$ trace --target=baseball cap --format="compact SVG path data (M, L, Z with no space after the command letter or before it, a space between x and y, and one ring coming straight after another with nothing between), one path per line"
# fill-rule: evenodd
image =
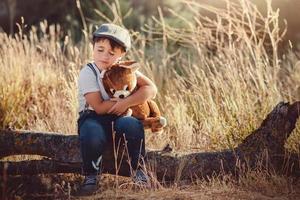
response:
M102 24L97 30L93 32L93 37L105 37L113 40L118 43L122 46L126 48L125 49L127 52L131 47L131 42L130 35L127 29L126 29L114 24Z

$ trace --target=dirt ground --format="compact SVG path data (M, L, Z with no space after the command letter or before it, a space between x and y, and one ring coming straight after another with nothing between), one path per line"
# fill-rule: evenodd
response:
M11 176L4 180L2 176L0 177L1 185L1 199L17 199L15 200L28 199L32 200L41 199L126 199L174 199L178 200L185 199L250 199L300 199L300 180L295 180L291 183L287 183L286 187L279 184L273 183L274 179L267 183L262 180L259 184L255 181L246 184L241 182L237 184L230 182L227 183L223 181L212 180L208 182L204 181L198 183L186 184L158 185L154 188L148 189L138 187L133 184L130 178L124 177L118 177L111 175L102 175L100 182L100 188L94 196L84 197L76 197L72 195L79 187L83 177L79 175L69 174L54 174L50 175L20 176Z

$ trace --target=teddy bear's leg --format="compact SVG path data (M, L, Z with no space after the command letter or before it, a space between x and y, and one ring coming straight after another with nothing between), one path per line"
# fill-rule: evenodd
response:
M165 117L160 116L159 119L159 124L163 127L165 127L167 125L167 121Z
M155 121L154 120L152 124L151 131L154 133L158 133L162 131L163 130L163 126L164 128L167 124L167 120L164 117L160 116L161 117L157 117Z
M144 128L145 129L151 129L152 127L153 121L154 123L154 118L147 118L143 120L142 121Z
M130 109L127 109L127 111L124 111L126 112L121 115L123 116L132 116L132 112L133 114L132 109L128 108Z
M143 124L145 129L151 128L151 131L154 132L161 132L164 126L165 127L167 123L167 122L165 118L160 116L156 117L150 117L144 120L143 119Z

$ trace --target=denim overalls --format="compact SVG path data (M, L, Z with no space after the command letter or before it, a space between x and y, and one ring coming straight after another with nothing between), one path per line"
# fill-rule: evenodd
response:
M94 111L86 109L79 114L80 116L78 120L78 131L80 142L81 155L83 163L83 170L84 174L91 174L99 172L99 167L102 154L107 146L107 145L112 144L112 130L114 130L115 134L117 140L124 138L124 135L127 142L127 146L132 168L136 169L138 166L139 157L145 157L145 137L143 124L135 118L130 116L126 116L120 117L115 115L107 114L103 115L99 115Z

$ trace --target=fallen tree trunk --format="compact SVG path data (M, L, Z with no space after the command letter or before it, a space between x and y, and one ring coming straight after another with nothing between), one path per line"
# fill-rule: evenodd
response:
M234 149L217 152L209 152L189 153L183 154L165 151L147 151L147 162L156 175L159 180L169 180L190 179L194 177L206 177L215 174L231 173L237 174L246 169L253 169L259 167L274 170L278 172L300 177L300 160L297 154L287 154L284 148L284 144L294 128L300 113L300 102L296 102L291 105L288 103L279 103L267 116L259 128L249 134L239 146ZM67 173L65 172L77 173L81 173L81 164L79 147L79 143L77 135L66 135L51 133L41 133L26 131L1 130L0 135L0 158L7 156L21 154L31 154L44 156L49 159L30 161L11 162L5 161L0 162L0 170L8 174L26 174L49 173ZM107 173L123 175L128 176L130 172L126 156L123 158L122 147L117 154L112 148L107 150L103 156L103 171ZM114 157L118 157L117 162Z

